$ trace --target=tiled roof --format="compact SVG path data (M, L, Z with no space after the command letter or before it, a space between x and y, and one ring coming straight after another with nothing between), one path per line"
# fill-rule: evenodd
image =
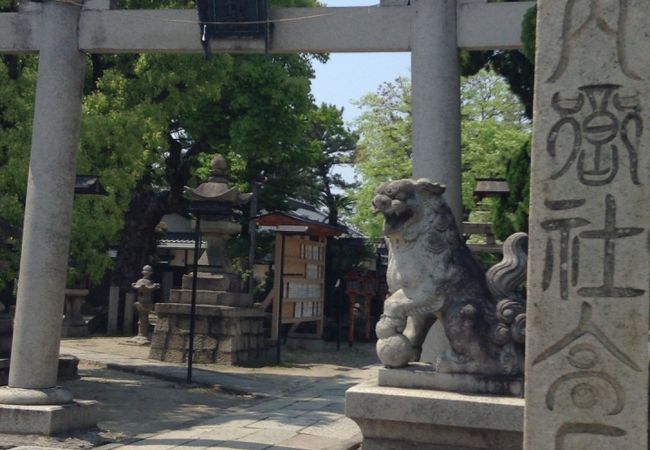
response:
M195 243L195 237L194 233L174 232L168 232L163 239L157 240L157 247L161 248L194 249ZM202 242L202 248L204 245Z

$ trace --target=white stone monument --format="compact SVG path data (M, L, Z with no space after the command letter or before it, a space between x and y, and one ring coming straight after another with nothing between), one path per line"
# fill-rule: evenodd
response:
M650 188L650 144L648 133L650 98L650 3L643 0L626 0L581 2L574 0L540 0L538 18L533 158L531 186L530 249L526 367L525 449L646 449L648 440L648 351L649 243L650 210L647 205Z

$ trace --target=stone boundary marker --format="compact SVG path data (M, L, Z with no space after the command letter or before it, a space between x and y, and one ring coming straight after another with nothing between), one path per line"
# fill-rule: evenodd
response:
M650 3L646 0L597 0L586 2L575 0L540 0L538 10L535 114L532 172L526 378L525 450L570 449L646 449L648 440L648 306L650 259L648 229L650 225L650 144L648 112L650 104Z

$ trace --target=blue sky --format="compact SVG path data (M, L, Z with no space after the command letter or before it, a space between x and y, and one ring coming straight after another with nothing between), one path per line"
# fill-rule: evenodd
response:
M312 82L312 92L318 104L324 102L344 107L344 118L348 124L359 115L360 110L350 102L357 100L367 93L376 91L383 82L391 81L400 76L410 76L410 53L376 53L330 54L330 60L325 64L315 63L316 77ZM320 0L328 6L372 6L377 4L379 0Z

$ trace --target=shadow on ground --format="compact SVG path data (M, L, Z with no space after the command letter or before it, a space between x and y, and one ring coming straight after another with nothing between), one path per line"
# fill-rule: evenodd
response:
M359 374L367 371L363 368L377 363L373 344L355 344L354 348L343 347L337 353L334 346L324 351L283 350L283 365L258 368L244 368L201 365L196 371L196 375L215 373L223 374L228 383L221 386L189 386L183 383L145 374L151 367L134 365L127 372L108 368L104 365L82 361L79 372L81 378L63 383L78 399L97 400L100 405L99 430L54 438L31 436L0 435L0 450L20 445L32 445L72 449L83 449L111 442L128 442L130 437L181 429L198 424L230 424L235 426L242 421L260 420L260 412L271 425L282 427L295 425L298 417L281 409L291 403L293 410L311 411L309 417L310 423L299 425L327 427L330 423L340 419L344 411L344 392L359 381ZM110 354L115 349L124 354L143 352L132 347L111 345ZM94 346L94 338L74 343L89 350ZM246 394L246 387L254 387L258 396ZM97 341L108 346L106 338ZM327 389L322 385L327 378ZM108 350L97 347L97 351Z

